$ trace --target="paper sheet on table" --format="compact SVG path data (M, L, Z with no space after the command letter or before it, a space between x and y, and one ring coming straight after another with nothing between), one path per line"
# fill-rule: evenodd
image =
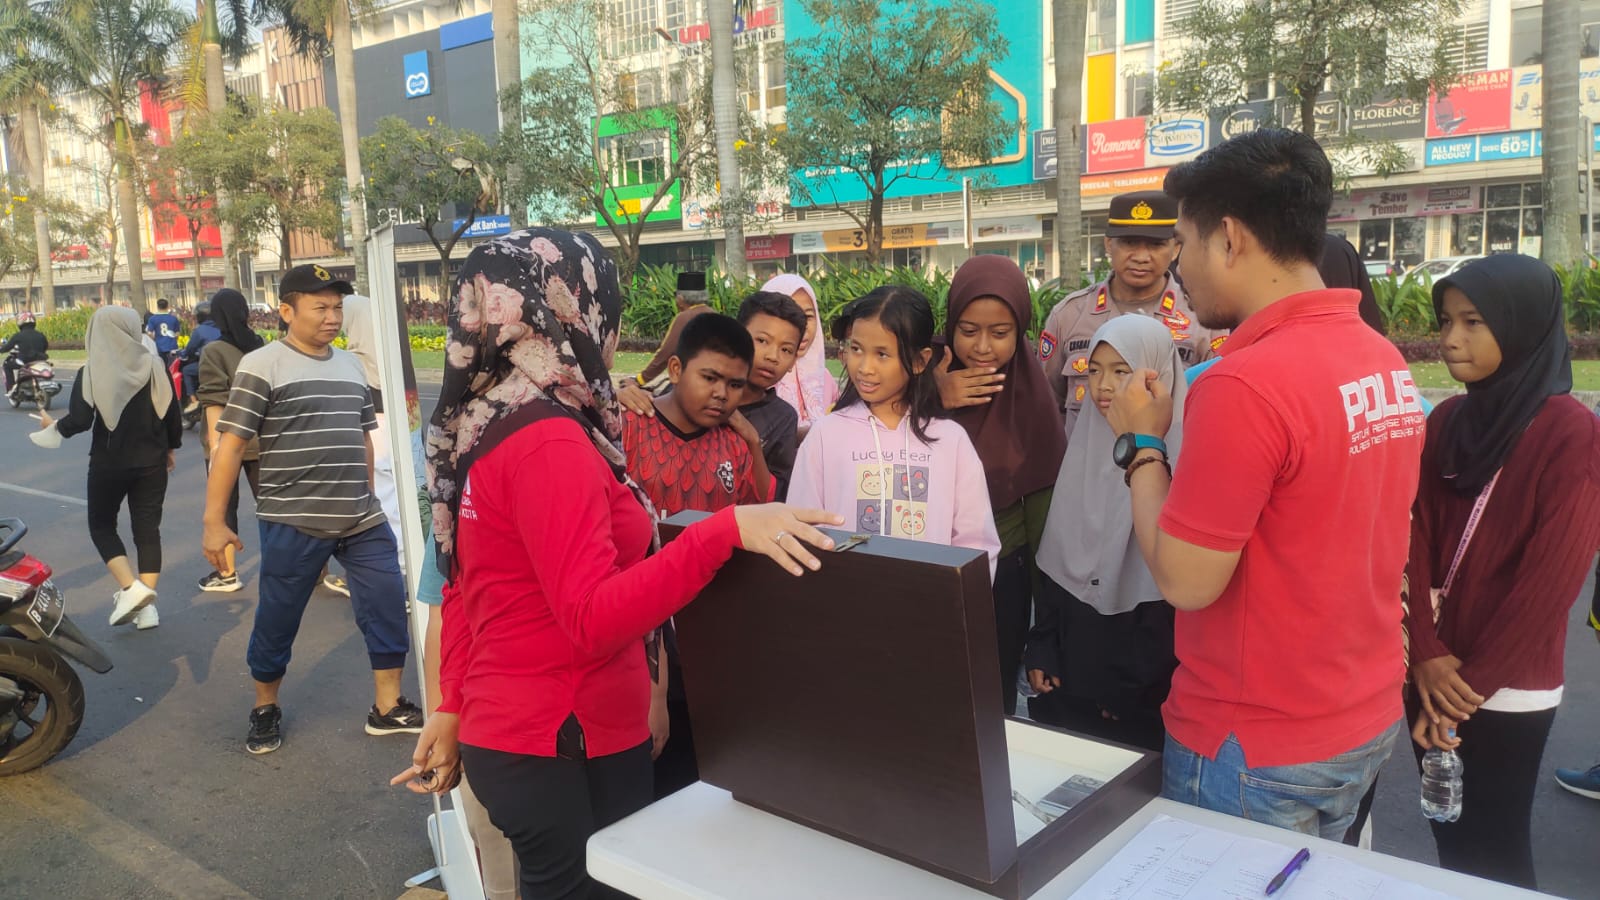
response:
M1234 898L1260 900L1269 881L1289 862L1296 850L1279 843L1241 836L1162 815L1150 823L1073 895L1071 900L1129 900L1143 898L1195 900L1230 900ZM1383 874L1329 854L1316 853L1272 900L1448 900L1449 895Z

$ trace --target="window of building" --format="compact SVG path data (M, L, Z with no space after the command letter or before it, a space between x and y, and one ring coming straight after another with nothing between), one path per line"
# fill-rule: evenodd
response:
M1510 62L1515 66L1538 64L1542 59L1542 39L1541 34L1542 6L1532 6L1511 10Z
M1355 243L1363 260L1372 261L1393 261L1400 270L1407 269L1423 261L1426 254L1426 220L1421 218L1386 218L1361 221L1358 225Z
M601 146L611 177L609 183L613 186L660 184L670 166L668 133L664 128L621 135L615 135L602 139Z
M1492 185L1485 187L1482 194L1483 211L1452 215L1449 254L1454 255L1517 253L1538 256L1542 241L1542 186L1536 182Z
M1117 17L1117 0L1088 0L1090 7L1088 15L1088 33L1086 41L1086 53L1114 49L1117 45L1116 21Z
M1135 70L1127 72L1124 79L1124 117L1149 116L1153 111L1154 89L1152 72L1145 70Z
M771 42L764 47L765 67L766 103L768 109L786 106L786 69L784 45L780 42Z
M654 30L658 25L659 0L613 0L611 27L613 31L612 48L614 57L628 56L647 51L656 39Z

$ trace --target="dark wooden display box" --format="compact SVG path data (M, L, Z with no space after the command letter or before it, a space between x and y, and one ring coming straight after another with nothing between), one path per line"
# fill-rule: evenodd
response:
M823 570L796 579L760 555L739 551L707 589L675 618L701 778L746 803L1004 898L1028 898L1160 791L1160 756L1005 717L996 683L997 651L988 563L977 551L875 536L851 550L822 554ZM1030 800L1079 771L1092 773L1107 783L1046 826L1012 802L1013 775ZM663 524L663 539L670 540L704 514L683 513Z

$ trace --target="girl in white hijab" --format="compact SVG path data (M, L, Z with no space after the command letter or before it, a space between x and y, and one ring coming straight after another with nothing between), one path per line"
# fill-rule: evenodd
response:
M1164 744L1160 707L1167 695L1176 661L1173 651L1174 610L1163 599L1139 550L1123 471L1112 461L1115 436L1104 415L1113 392L1134 369L1154 369L1174 397L1173 427L1165 439L1171 460L1176 461L1182 442L1182 417L1187 386L1182 362L1168 329L1154 318L1119 315L1105 324L1092 336L1088 386L1096 414L1080 414L1069 439L1037 559L1043 578L1025 659L1030 685L1040 694L1030 702L1030 716L1044 722L1159 751Z
M760 289L791 296L807 315L807 326L798 349L796 363L791 371L777 383L776 388L780 397L796 409L799 418L798 437L803 439L811 424L828 413L839 396L838 379L828 370L824 341L818 339L819 298L817 292L805 278L796 274L782 274L768 280Z
M168 479L183 430L169 375L158 357L146 347L139 316L132 308L109 306L95 312L85 332L87 359L74 382L67 415L57 422L41 412L41 429L32 440L41 446L59 446L59 439L92 430L87 491L87 515L91 540L119 586L109 624L116 626L132 621L140 631L160 624L154 604L162 560L159 530ZM126 499L138 558L138 575L136 579L117 528L118 513Z

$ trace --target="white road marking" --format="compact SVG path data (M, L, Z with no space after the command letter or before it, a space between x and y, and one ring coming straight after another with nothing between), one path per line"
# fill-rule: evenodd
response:
M83 499L5 482L0 482L0 489L57 501L63 503L84 507L88 506L87 501Z

